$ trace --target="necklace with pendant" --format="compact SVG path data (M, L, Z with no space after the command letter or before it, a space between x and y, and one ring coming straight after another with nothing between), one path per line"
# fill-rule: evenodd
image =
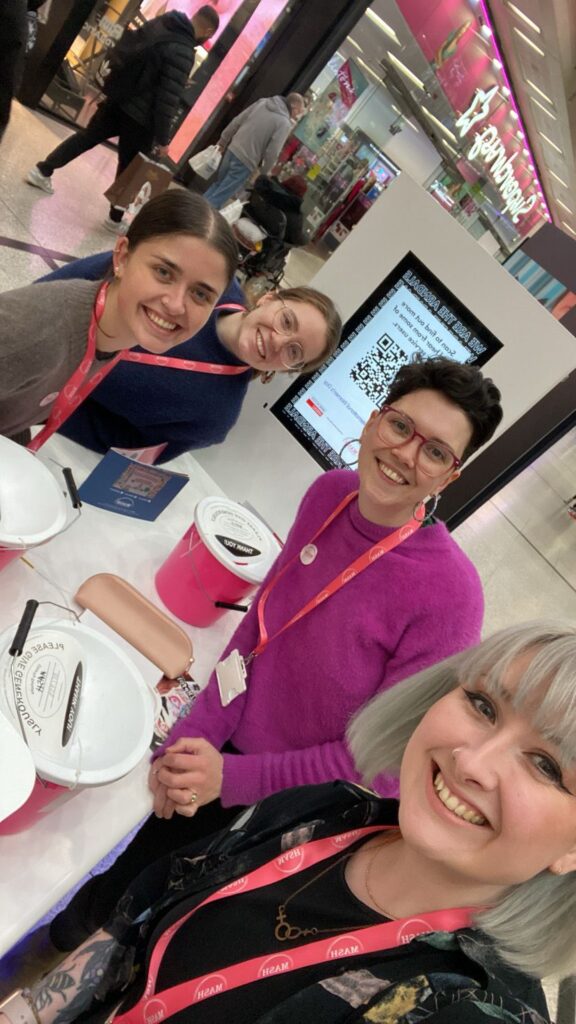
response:
M320 872L292 893L288 897L282 904L278 905L274 933L275 937L279 942L290 941L326 933L342 932L359 926L357 922L347 925L341 925L331 928L318 928L314 926L310 928L302 928L291 923L287 916L287 908L294 899L318 881L342 862L349 859L353 854L348 852ZM369 858L364 877L364 885L370 898L383 916L392 920L396 920L373 896L369 882L369 875L376 857L384 845L398 837L398 832L394 836L386 837L385 842L378 844Z

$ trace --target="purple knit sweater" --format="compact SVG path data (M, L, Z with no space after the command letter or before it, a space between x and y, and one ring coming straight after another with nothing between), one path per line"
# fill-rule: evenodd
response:
M403 678L479 641L483 612L483 595L478 573L442 523L426 526L376 562L273 642L249 666L247 691L223 709L214 672L186 718L177 723L166 746L182 736L206 738L219 749L228 741L243 754L224 754L223 805L248 805L284 788L342 778L360 781L344 737L351 716L370 698ZM317 540L318 557L306 567L297 559L268 597L264 618L270 636L341 570L393 529L376 525L362 517L355 499ZM319 477L305 495L285 546L269 575L274 575L305 545L345 495L358 488L357 473L337 469ZM256 599L224 652L236 648L246 656L258 643ZM377 788L386 796L396 791L396 782L382 778Z

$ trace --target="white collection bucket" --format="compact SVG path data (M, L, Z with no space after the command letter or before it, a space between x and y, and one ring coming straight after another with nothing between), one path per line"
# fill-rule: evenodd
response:
M147 753L152 737L155 713L155 698L133 663L120 647L107 637L82 624L60 622L31 629L21 655L11 659L8 653L15 634L15 626L0 636L0 714L21 734L26 733L29 754L42 783L37 783L30 799L20 810L0 826L0 832L20 831L31 823L44 805L66 789L100 785L114 781L131 771ZM80 650L83 667L83 681L74 707L75 719L71 726L69 693L63 681L77 661L75 650ZM10 787L12 782L10 776L0 778L0 788ZM39 726L46 731L41 742L33 737ZM66 743L60 740L67 722L70 727ZM63 638L68 641L62 655L57 642ZM50 715L58 717L58 729L50 725ZM20 713L17 718L15 699L20 699ZM49 684L51 688L50 701L45 700ZM14 678L18 683L19 690L14 690Z
M68 506L66 498L57 481L48 468L31 451L0 435L0 570L31 547L41 544L52 538L65 527L68 517Z
M259 518L244 507L228 499L219 497L206 497L196 505L193 523L157 572L155 581L157 590L165 605L185 622L201 627L210 625L226 612L226 606L235 605L255 589L263 580L280 551L280 544L272 532Z

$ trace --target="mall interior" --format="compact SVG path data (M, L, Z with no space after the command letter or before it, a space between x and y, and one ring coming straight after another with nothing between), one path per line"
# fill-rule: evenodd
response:
M263 97L303 95L306 113L294 120L269 177L298 196L299 244L275 236L250 203L256 171L229 218L240 251L238 300L250 308L278 289L317 288L335 303L343 323L341 343L324 364L307 373L254 374L230 432L162 459L163 433L143 445L110 440L110 452L92 450L56 430L37 451L0 437L0 999L21 986L21 960L37 964L26 943L59 915L88 880L109 869L151 810L150 745L162 743L209 680L222 713L213 671L237 628L254 617L254 639L263 639L262 581L277 583L272 566L304 508L314 528L298 559L314 562L330 509L322 504L315 520L303 497L329 471L356 468L362 424L384 404L396 370L415 357L443 356L478 367L499 387L504 415L493 437L457 474L432 514L478 574L485 601L481 637L534 620L573 625L576 617L576 6L567 0L214 0L220 27L197 51L162 162L168 170L164 187L202 195L212 183L202 159L232 119ZM54 173L54 194L30 186L26 174L60 143L87 125L104 97L110 54L123 36L172 11L193 17L200 0L49 0L28 16L28 46L0 151L0 293L26 288L46 275L121 245L109 228L107 190L116 176L117 140L97 145ZM71 742L30 740L24 718L48 716L39 636L52 631L71 645L56 686L66 695L56 725L72 714ZM232 788L226 777L240 754L262 760L251 744L258 728L265 757L297 753L252 712L249 725L201 731L224 753L224 782L208 797L192 785L194 812ZM351 1017L291 1010L292 1020L416 1021L435 1012L380 1009L375 988L345 1002ZM573 973L545 971L549 1019L568 1024L576 1020L576 951ZM0 1008L0 1024L44 1024L78 1018L34 1001L35 988L23 988L23 1009ZM338 779L316 745L316 774L301 774L236 801L244 806L292 785ZM233 1000L213 1011L188 1005L177 1024L229 1019ZM287 1021L257 998L251 1016L242 997L237 1021ZM483 1012L503 1020L545 1021L544 1010L497 1011L495 1000ZM457 565L446 568L446 618L461 599ZM410 668L411 673L476 642L469 621L462 640ZM254 667L241 659L229 708L238 708ZM300 748L320 742L306 721L324 713L302 704ZM431 599L430 578L416 578L410 597L418 613ZM177 1013L144 1009L126 1019L153 1023ZM126 224L145 208L143 191L127 200ZM408 417L422 460L431 444ZM437 1021L483 1020L465 1008ZM24 651L29 682L18 682L16 659ZM576 776L570 812L576 840ZM331 574L348 566L349 546ZM452 470L462 463L448 446ZM174 369L145 368L169 378ZM382 603L401 603L384 590ZM373 617L375 591L364 612Z

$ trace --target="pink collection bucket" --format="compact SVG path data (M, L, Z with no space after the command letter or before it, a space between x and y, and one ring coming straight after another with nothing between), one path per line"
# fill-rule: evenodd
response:
M204 498L196 507L194 521L158 571L155 578L157 592L168 609L184 621L198 627L209 626L222 616L230 606L238 605L261 583L280 550L279 543L267 526L255 515L242 506L225 498Z
M64 794L73 795L69 789L51 782L46 782L36 779L32 793L24 804L0 823L0 835L7 835L16 834L27 829L33 825L37 818L52 801Z

